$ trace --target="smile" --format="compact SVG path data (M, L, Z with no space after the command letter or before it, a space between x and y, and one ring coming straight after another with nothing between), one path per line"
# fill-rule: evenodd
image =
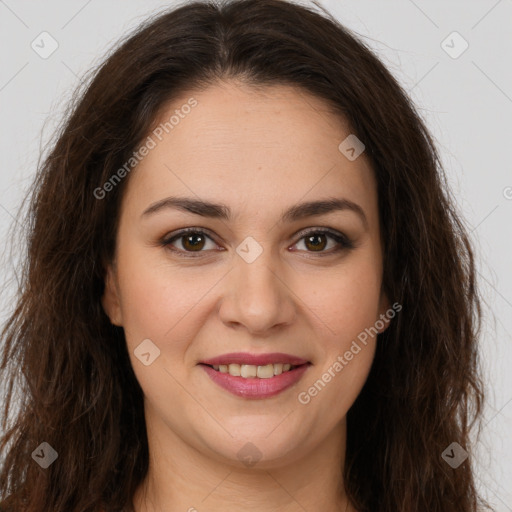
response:
M253 355L244 353L226 355L204 361L198 364L213 382L221 388L238 397L249 399L265 399L278 395L298 382L311 365L309 361L284 354Z

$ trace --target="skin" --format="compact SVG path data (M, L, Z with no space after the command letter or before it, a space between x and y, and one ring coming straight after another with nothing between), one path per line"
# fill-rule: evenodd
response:
M123 326L134 371L144 393L150 457L149 474L134 496L136 512L172 510L213 512L231 510L234 504L247 511L356 511L340 488L346 441L346 415L367 378L375 352L376 336L306 404L299 403L298 394L307 390L346 352L359 334L378 320L390 307L382 288L382 256L375 176L365 154L350 162L337 147L351 132L344 120L330 111L324 101L294 87L272 86L260 91L230 80L184 95L167 106L160 121L165 120L192 96L199 103L150 151L129 177L121 208L115 260L108 268L103 305L113 324ZM301 357L313 363L299 382L278 395L264 400L237 397L213 383L198 362L228 352L283 352ZM229 222L169 208L148 216L140 216L150 205L171 195L224 203L234 212ZM335 211L290 222L280 220L284 210L299 203L334 197L349 199L364 209L367 224L352 210ZM186 226L208 230L195 252L187 237L174 239L172 247L193 257L181 257L159 243ZM317 235L312 244L299 230L328 227L349 237L356 247L332 252L339 244L328 236ZM144 339L151 339L161 354L147 367L133 353ZM249 264L235 250L250 235L264 251ZM262 458L250 468L236 454L249 441L256 447Z

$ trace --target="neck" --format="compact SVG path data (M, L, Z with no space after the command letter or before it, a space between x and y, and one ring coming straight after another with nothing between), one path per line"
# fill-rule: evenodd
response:
M317 447L291 463L267 462L264 469L258 466L244 467L202 452L186 443L154 416L148 424L148 438L150 458L149 468L146 477L135 493L133 503L135 512L160 512L166 510L189 512L222 512L233 509L234 504L249 512L268 512L278 510L285 512L309 511L336 512L342 511L355 512L345 496L342 483L342 469L345 457L346 433L346 421L339 423Z

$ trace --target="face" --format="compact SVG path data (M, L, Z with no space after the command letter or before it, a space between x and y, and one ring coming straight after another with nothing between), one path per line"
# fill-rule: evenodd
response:
M295 88L275 85L259 92L231 81L185 95L167 107L155 127L179 110L179 119L168 132L157 127L151 134L150 149L129 177L121 208L115 262L108 269L103 305L113 324L123 326L133 368L144 393L147 429L189 445L203 454L240 465L244 455L260 458L260 467L273 467L303 457L345 427L345 416L367 378L374 355L376 337L360 335L380 320L390 306L381 290L382 257L375 177L364 152L354 160L352 152L344 152L338 147L351 133L346 123L321 100Z

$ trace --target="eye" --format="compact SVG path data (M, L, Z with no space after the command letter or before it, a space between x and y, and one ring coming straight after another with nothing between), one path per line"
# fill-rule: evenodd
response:
M307 252L318 253L319 256L327 256L341 251L341 250L354 248L354 243L344 234L327 229L316 229L301 232L297 235L302 237L300 239L295 245L300 245L302 242ZM332 249L328 251L324 249L329 245L328 240L334 241L328 249Z
M316 253L320 256L326 256L340 251L346 249L351 249L355 246L352 241L342 233L336 232L326 228L322 229L316 229L301 232L297 235L302 237L295 245L299 245L302 241L306 251ZM207 242L210 241L212 246L209 248L214 250L218 247L211 237L203 229L197 228L186 228L175 234L170 238L162 240L161 245L166 247L180 256L187 257L195 257L199 256L203 249L207 249ZM326 251L329 239L333 242L329 248L331 250Z
M214 249L217 247L212 238L206 234L206 232L200 229L194 228L188 228L181 231L170 238L162 241L162 245L177 253L178 255L186 257L195 257L195 254L185 254L188 253L196 253L203 252L202 250L205 246L208 239L212 243L213 247L210 248ZM181 248L177 248L173 243L178 242L177 246L181 246Z

